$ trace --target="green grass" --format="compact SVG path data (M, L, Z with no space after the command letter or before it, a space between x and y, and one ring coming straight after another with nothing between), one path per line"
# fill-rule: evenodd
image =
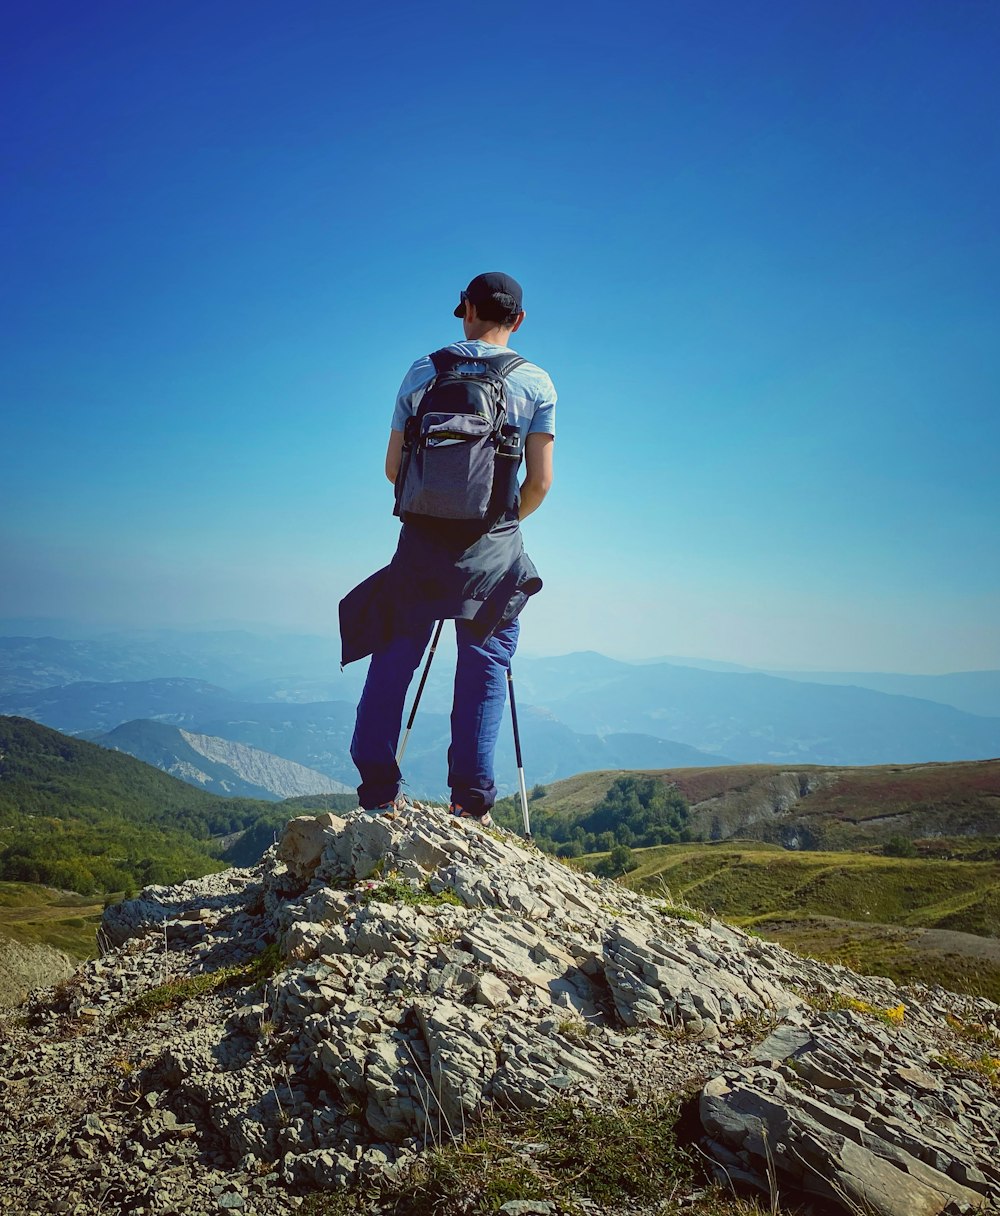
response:
M420 886L416 886L394 873L389 873L377 886L360 891L358 897L360 903L367 904L374 902L390 903L401 902L416 907L448 905L465 907L460 898L453 892L447 889L434 893L426 883Z
M63 951L75 959L83 960L97 955L97 933L103 910L103 901L35 884L0 882L0 935L14 940L25 946L46 945Z
M924 943L918 931L900 931L897 927L805 917L800 920L788 920L780 916L773 919L765 917L754 921L754 930L801 955L845 966L861 974L885 976L900 984L917 983L940 986L949 990L980 996L1000 1004L1000 943L996 944L996 960L971 952L965 953L958 949Z
M687 904L738 920L783 914L830 916L862 922L949 929L991 936L1000 935L1000 863L892 858L867 853L791 852L769 844L749 846L742 842L738 845L674 845L633 851L639 866L622 880L629 887L655 895L657 884L664 883ZM604 855L594 855L582 859L590 870Z
M502 1116L493 1113L463 1140L425 1153L396 1184L379 1196L384 1210L398 1216L435 1216L440 1212L494 1213L508 1200L555 1200L564 1211L579 1210L573 1199L580 1197L601 1203L653 1202L661 1198L690 1166L675 1141L676 1103L661 1103L630 1111L597 1110L565 1101L534 1113ZM336 1212L338 1207L315 1195L302 1210L311 1214Z
M269 802L241 798L225 799L191 786L135 758L55 731L24 718L0 716L0 877L8 882L45 884L89 895L157 883L173 883L226 868L217 856L216 838L266 823L285 823L290 812Z
M984 1050L977 1055L968 1055L959 1052L945 1051L936 1057L939 1063L955 1073L973 1073L986 1080L992 1087L1000 1089L1000 1056Z

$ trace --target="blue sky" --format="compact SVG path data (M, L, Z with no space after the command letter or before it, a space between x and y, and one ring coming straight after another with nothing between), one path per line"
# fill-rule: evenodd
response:
M759 3L515 4L504 10L433 4L114 3L86 6L40 1L7 16L3 37L3 259L0 616L75 616L95 624L195 624L221 619L333 632L339 596L392 554L396 526L381 466L394 392L410 360L461 335L451 312L459 289L480 270L503 268L523 282L528 316L515 346L550 371L560 392L555 488L524 534L547 587L524 614L523 648L541 654L589 647L622 657L682 654L797 667L933 671L1000 666L998 148L1000 7L992 2Z

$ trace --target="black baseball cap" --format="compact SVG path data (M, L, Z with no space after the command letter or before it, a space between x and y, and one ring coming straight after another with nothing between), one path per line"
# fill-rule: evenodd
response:
M473 278L466 289L461 293L459 304L454 311L454 317L464 317L466 297L477 307L489 301L494 294L501 293L513 299L516 311L522 311L522 289L520 284L510 276L501 272L486 272Z

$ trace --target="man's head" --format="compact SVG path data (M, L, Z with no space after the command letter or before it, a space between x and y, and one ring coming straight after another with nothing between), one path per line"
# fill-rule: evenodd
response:
M498 329L514 332L520 325L524 317L522 305L522 290L520 284L510 276L501 272L486 272L475 277L461 294L459 303L454 312L455 316L464 319L468 337L478 336L468 332L470 326L483 332L489 332Z

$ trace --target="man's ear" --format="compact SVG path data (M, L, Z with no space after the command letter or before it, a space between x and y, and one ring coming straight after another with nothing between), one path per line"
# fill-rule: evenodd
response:
M468 323L474 323L478 318L477 309L470 299L466 298L465 303L465 315L464 320Z
M518 315L516 320L511 327L511 333L516 332L521 325L526 315L525 311L521 311Z

